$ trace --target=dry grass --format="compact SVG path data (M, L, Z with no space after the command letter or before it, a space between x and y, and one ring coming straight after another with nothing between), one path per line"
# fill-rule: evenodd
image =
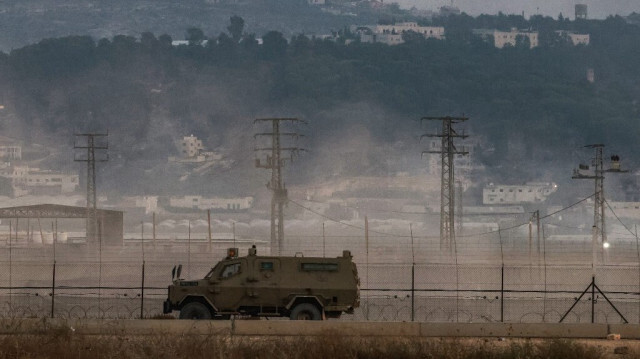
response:
M194 359L203 358L237 359L242 358L283 358L308 359L322 358L339 359L348 358L371 359L386 358L409 359L415 358L426 359L432 358L453 359L545 359L549 358L576 359L602 358L610 354L602 347L566 340L517 340L502 342L495 339L414 339L392 338L358 338L341 336L338 332L316 337L259 338L222 335L190 335L100 336L78 335L69 327L49 328L46 333L35 335L6 335L0 337L0 358L165 358L169 359L184 358ZM616 358L640 358L640 353L633 351L626 355L617 355Z

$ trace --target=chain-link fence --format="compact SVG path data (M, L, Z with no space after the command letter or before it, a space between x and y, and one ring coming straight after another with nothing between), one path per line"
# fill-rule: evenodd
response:
M518 266L454 264L380 264L358 265L361 282L361 305L353 315L343 315L342 320L451 322L559 322L564 315L564 322L592 322L605 323L640 322L640 268L636 266L605 266L598 268L594 278L591 266ZM4 316L21 317L108 318L149 318L161 315L174 262L164 260L152 259L137 263L129 261L57 261L53 263L39 263L31 261L0 261L0 313ZM194 278L205 276L213 262L195 256L182 271Z
M557 322L640 323L640 244L637 238L626 233L614 233L609 237L610 248L595 247L587 230L580 235L563 235L564 231L581 231L573 228L542 226L539 234L529 226L478 223L459 232L454 243L443 243L435 233L437 223L416 223L409 220L359 220L328 224L311 220L289 221L282 255L303 254L308 257L333 257L342 255L342 250L350 250L358 267L361 286L361 304L353 315L343 315L341 320L454 322ZM166 298L173 266L183 264L182 277L188 279L201 278L225 255L227 247L239 247L242 255L253 244L257 245L259 255L276 255L269 250L269 221L247 219L244 223L208 221L193 219L180 221L161 221L157 226L143 222L126 234L122 246L102 247L94 243L54 240L58 234L44 233L51 241L35 242L23 231L0 233L0 316L13 317L116 318L149 318L162 315L162 303Z

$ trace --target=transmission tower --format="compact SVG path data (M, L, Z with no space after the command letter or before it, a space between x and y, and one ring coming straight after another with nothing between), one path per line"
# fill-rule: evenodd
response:
M287 190L283 180L282 170L287 159L293 159L293 155L305 150L296 146L283 146L281 138L283 136L295 139L303 136L296 132L281 132L281 123L286 122L295 123L297 122L304 123L304 121L294 118L266 118L264 119L256 119L253 123L264 122L271 122L272 132L255 133L254 138L265 137L271 137L271 144L266 147L260 147L256 146L255 152L267 152L266 159L263 163L260 158L256 158L256 167L261 168L271 169L271 180L266 187L272 191L271 210L271 251L272 255L280 255L284 247L284 207L288 201ZM282 152L289 152L289 157L282 158Z
M463 200L462 196L463 192L463 186L462 182L458 180L456 183L457 198L456 199L456 233L462 236L463 222Z
M604 144L592 144L584 147L595 149L595 156L592 160L593 172L589 172L589 165L580 164L578 169L574 169L572 179L593 179L595 183L593 227L594 259L594 267L595 265L595 245L598 244L600 248L608 243L607 241L605 216L604 175L605 172L621 173L629 172L620 168L619 156L615 155L611 156L611 167L605 170L603 163L603 152Z
M96 162L106 162L108 159L108 154L105 153L103 158L96 159L96 150L108 150L108 145L106 138L108 133L79 133L74 135L74 149L86 150L86 159L82 155L73 157L75 162L87 162L87 201L86 232L87 244L91 241L95 242L97 238L97 217L96 182ZM96 144L96 138L105 138L104 143ZM81 140L86 139L86 145ZM78 144L79 140L83 144Z
M441 154L441 205L440 228L440 247L441 251L447 250L451 252L455 238L455 203L456 199L455 194L455 178L454 161L455 155L466 155L469 153L463 149L460 151L456 149L454 142L454 138L466 138L469 136L462 134L458 134L453 127L454 124L461 123L469 119L465 117L422 117L421 121L442 121L442 134L425 134L420 137L437 137L441 138L441 148L438 150L423 151L422 153L436 154Z

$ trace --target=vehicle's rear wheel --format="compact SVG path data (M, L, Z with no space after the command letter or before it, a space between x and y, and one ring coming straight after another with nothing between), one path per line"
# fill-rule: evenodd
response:
M212 318L212 314L207 306L199 302L192 302L185 305L180 311L179 319L195 319L197 320L210 319Z
M296 305L293 309L290 314L290 320L322 320L322 315L319 309L315 305L308 303L303 303Z

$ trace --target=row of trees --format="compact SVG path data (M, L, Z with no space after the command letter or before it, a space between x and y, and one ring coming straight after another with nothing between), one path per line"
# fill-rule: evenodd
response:
M226 33L209 37L196 29L186 30L189 46L172 46L170 36L144 33L139 39L123 35L97 41L81 36L49 39L13 51L0 57L1 74L0 84L8 95L18 116L53 132L87 127L87 113L104 128L124 128L131 144L124 156L138 156L136 139L152 136L153 121L160 117L189 132L196 131L213 136L228 130L241 120L266 114L297 115L317 122L320 128L340 128L349 120L331 114L337 109L365 103L381 116L353 115L360 121L364 121L375 136L383 140L393 138L397 129L407 130L407 120L426 115L459 114L463 112L474 118L474 129L498 145L496 162L509 156L507 145L515 137L523 140L533 156L556 159L539 153L575 143L614 141L640 151L635 136L639 129L640 70L637 65L637 55L640 51L640 28L615 18L600 21L590 20L580 24L592 35L592 45L585 47L551 46L498 49L476 38L464 36L461 29L470 29L486 19L463 16L446 18L447 37L445 41L417 39L398 46L353 42L347 45L334 41L314 39L299 34L288 41L278 32L265 33L260 45L255 35L245 33L243 19L232 17ZM595 71L596 83L588 83L586 75L588 68ZM566 20L552 20L552 24L563 27ZM159 137L166 143L170 137ZM502 21L499 15L492 21Z

